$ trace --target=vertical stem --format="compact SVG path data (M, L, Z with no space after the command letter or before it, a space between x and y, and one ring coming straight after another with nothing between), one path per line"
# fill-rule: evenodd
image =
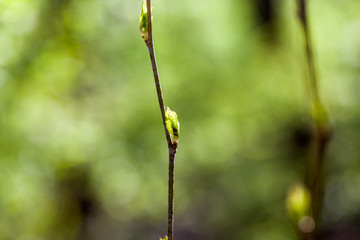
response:
M319 226L321 222L321 218L323 205L323 201L325 189L325 158L326 148L329 141L330 140L329 136L329 132L328 128L319 128L319 127L315 129L315 133L313 145L313 156L311 160L310 167L310 173L308 181L308 186L310 187L312 202L312 214L315 222L317 226L317 230L319 230Z
M166 128L165 119L165 107L159 76L158 70L155 53L154 48L152 32L152 24L151 17L152 19L151 4L151 0L147 0L148 31L148 38L146 42L150 56L155 84L157 93L158 100L162 118L163 126L165 131L166 139L168 144L168 148L172 148L172 143L170 135Z
M174 173L175 165L175 161L174 161L176 150L174 152L171 148L169 151L169 170L168 189L168 236L169 240L173 240L174 238L173 232L174 226L174 183L175 171Z
M315 231L305 239L317 239L320 232L321 216L322 212L325 187L325 159L326 147L330 139L330 131L326 119L319 119L321 114L326 114L321 101L318 89L318 83L315 63L313 55L313 50L310 31L309 28L307 12L307 0L297 0L298 4L298 15L303 32L305 44L305 50L309 75L309 83L308 81L310 92L311 102L312 108L313 106L314 137L312 145L312 155L309 162L306 181L311 193L311 201L312 213L311 213L315 223ZM324 111L321 113L318 111Z
M163 125L168 145L168 149L172 147L172 143L170 135L168 131L167 130L165 122L165 106L164 102L163 97L160 80L159 77L157 65L155 54L153 44L150 40L150 31L149 33L149 38L146 44L148 48L152 65L153 72L157 94L160 109L162 118Z
M151 5L151 0L146 0L147 5L148 35L148 39L145 41L149 51L151 63L152 65L153 73L156 89L159 105L161 113L163 125L165 132L169 153L169 162L168 185L168 239L173 240L174 238L174 180L175 172L174 168L175 164L175 155L177 151L177 144L173 144L171 139L170 134L166 127L165 118L165 107L159 76L158 70L154 48L152 32L152 23L151 18L152 20Z
M315 101L319 100L319 96L317 82L317 76L315 64L313 54L313 50L310 31L309 30L307 12L307 4L306 0L298 0L299 8L299 9L298 13L302 28L304 36L305 44L305 49L309 74L310 88L312 100Z

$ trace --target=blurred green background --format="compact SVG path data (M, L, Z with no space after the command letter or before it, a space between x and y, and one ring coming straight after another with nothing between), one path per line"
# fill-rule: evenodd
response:
M156 239L166 234L167 214L167 147L159 110L148 52L138 30L141 0L0 0L0 239L33 240L70 240L74 239L105 240L131 240ZM311 136L308 100L304 78L306 72L302 36L296 17L295 1L267 0L177 1L153 0L153 22L155 47L166 104L177 112L181 125L181 133L176 163L175 198L175 237L180 240L215 240L222 239L281 240L296 239L295 231L286 211L285 200L290 185L303 180ZM323 225L325 239L360 239L360 0L318 0L309 2L312 33L320 79L320 91L329 113L334 133L327 154L327 183Z

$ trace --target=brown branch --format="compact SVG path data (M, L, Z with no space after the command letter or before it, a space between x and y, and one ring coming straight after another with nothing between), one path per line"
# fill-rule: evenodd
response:
M310 88L312 99L313 101L317 101L319 100L319 96L317 82L317 76L315 64L314 60L312 43L311 36L309 29L308 21L307 8L307 4L306 0L298 0L298 15L302 28L304 36L305 44L305 49L307 61L307 65L309 73Z
M145 41L148 48L148 49L150 56L154 78L157 94L160 109L164 128L168 145L168 148L172 148L173 146L170 135L166 127L165 120L165 107L159 76L158 70L155 53L154 48L152 30L152 24L151 17L152 19L151 6L151 0L147 0L147 10L148 32L148 39Z
M303 33L305 45L304 49L306 56L309 79L308 83L309 85L312 108L313 113L312 117L314 124L314 137L312 143L312 155L309 161L306 180L307 186L309 187L311 195L311 206L312 210L311 213L315 223L315 231L304 239L318 239L320 232L320 227L324 196L325 188L325 160L326 148L330 139L331 132L326 119L326 113L323 108L323 104L320 98L318 88L318 82L312 44L311 36L308 22L307 5L307 0L297 0L298 6L298 15L301 25Z
M173 231L174 227L174 192L175 166L175 160L176 148L175 150L169 149L169 169L168 188L168 238L169 240L173 240L174 239L174 235Z
M175 165L175 155L177 151L177 144L172 142L169 131L167 130L165 120L165 107L159 76L158 70L154 48L152 30L152 21L151 4L151 0L146 0L147 6L148 35L148 39L145 41L149 51L152 67L156 89L164 129L168 146L169 156L169 164L168 187L168 240L174 240L174 187Z

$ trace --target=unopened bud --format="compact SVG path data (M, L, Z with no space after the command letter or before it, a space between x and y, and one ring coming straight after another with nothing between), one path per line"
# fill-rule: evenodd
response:
M313 118L317 126L324 127L326 127L325 126L327 122L327 114L325 108L322 103L318 100L316 100L313 104L312 115L313 113Z
M146 0L143 0L142 5L140 17L139 24L139 29L143 39L145 40L143 41L147 41L148 39L149 26L148 25L148 17L147 4Z
M173 144L177 144L178 142L179 137L180 133L180 124L178 120L177 114L168 107L167 108L165 114L165 121L166 127L169 133L170 133L171 139Z

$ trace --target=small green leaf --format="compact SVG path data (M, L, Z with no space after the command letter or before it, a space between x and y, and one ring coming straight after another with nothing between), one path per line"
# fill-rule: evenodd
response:
M166 127L169 133L170 133L171 139L173 144L177 144L178 142L179 137L180 133L180 124L178 120L177 114L168 107L167 108L165 114L165 121Z
M164 239L160 238L160 240L168 240L168 239L167 235Z
M147 5L146 0L143 0L142 5L140 17L139 24L139 29L143 39L146 41L148 40L148 28Z

